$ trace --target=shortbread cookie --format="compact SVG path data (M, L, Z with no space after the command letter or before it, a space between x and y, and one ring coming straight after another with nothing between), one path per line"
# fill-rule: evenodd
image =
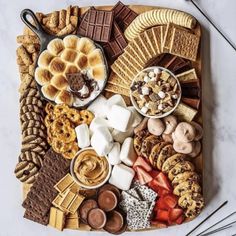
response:
M176 154L175 154L167 159L163 164L162 167L162 171L165 173L167 173L179 162L186 160L186 156L183 154L178 153Z
M157 169L161 170L162 168L163 163L170 157L175 154L175 150L173 148L172 144L168 144L162 148L158 156L156 164Z
M199 193L193 193L195 192L190 193L188 192L180 197L178 201L179 206L180 206L185 209L186 209L185 215L189 218L193 218L197 216L201 211L204 206L204 201L203 196Z
M29 184L33 183L34 182L39 170L37 166L32 162L25 161L21 161L16 165L15 172L16 177L22 182Z
M186 171L182 173L180 173L174 177L174 179L172 181L172 185L175 186L179 184L188 180L196 182L199 182L200 181L200 177L196 172L190 171Z
M19 161L23 161L32 162L37 166L40 168L42 165L43 160L42 156L35 152L31 151L25 151L27 152L22 152L19 157Z
M181 183L174 188L173 193L178 196L181 196L188 192L189 192L193 193L191 192L199 193L201 192L201 188L199 184L196 182L190 180L186 180L188 181L185 181Z
M150 157L149 155L149 160L152 165L152 166L156 168L157 167L157 163L160 151L168 144L164 142L160 142L153 146L153 148L151 150Z
M130 41L138 36L139 34L147 29L157 25L162 25L170 23L172 23L188 28L192 29L195 27L196 23L196 19L192 16L184 12L179 11L170 9L154 9L156 10L152 10L139 14L134 20L128 27L125 31L125 37Z
M186 171L193 172L195 169L194 165L190 162L188 161L178 162L170 171L169 170L168 177L171 181L179 174L186 172Z
M147 159L148 159L151 153L153 147L162 140L160 136L159 137L154 135L150 135L144 139L142 143L141 151L141 155L145 157Z

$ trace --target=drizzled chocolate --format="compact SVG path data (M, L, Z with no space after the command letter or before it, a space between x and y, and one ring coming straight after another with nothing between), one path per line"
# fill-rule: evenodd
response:
M88 98L94 90L96 90L98 86L97 87L97 82L93 79L89 78L86 74L79 72L78 73L68 74L67 75L67 79L72 93L77 97L82 100Z

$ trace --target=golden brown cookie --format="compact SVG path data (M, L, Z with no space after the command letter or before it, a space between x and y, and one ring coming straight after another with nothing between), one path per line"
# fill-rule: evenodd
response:
M185 181L179 184L174 188L173 193L178 196L181 196L188 192L192 192L199 193L201 192L201 189L200 185L196 182L190 180L186 180L188 181Z
M161 137L159 137L154 135L150 135L148 136L143 140L141 150L141 155L147 159L149 158L152 148L158 143L162 141Z
M195 170L195 168L193 164L189 161L183 161L178 163L170 170L168 174L168 178L172 181L178 174L183 173L187 171L191 171L191 172Z
M162 170L165 173L167 173L179 162L186 160L186 156L183 154L177 153L170 157L163 163Z
M155 144L151 150L151 152L149 156L149 160L151 164L154 168L157 168L157 162L160 152L168 143L162 142L157 143L156 146Z
M175 186L185 181L189 180L193 181L198 182L200 181L200 177L196 172L190 171L185 171L184 173L180 173L174 177L174 179L172 181L172 185Z

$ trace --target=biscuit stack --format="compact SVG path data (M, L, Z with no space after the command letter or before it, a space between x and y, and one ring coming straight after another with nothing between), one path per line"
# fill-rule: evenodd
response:
M195 172L195 168L187 155L176 153L174 149L173 150L173 145L168 142L165 142L160 136L152 135L147 130L142 130L137 133L134 139L134 147L138 155L142 156L149 160L149 161L153 167L165 173L171 181L173 188L174 188L173 193L179 197L178 203L185 211L186 217L192 218L199 214L204 205L204 201L201 192L202 191L199 183L200 179L199 175Z

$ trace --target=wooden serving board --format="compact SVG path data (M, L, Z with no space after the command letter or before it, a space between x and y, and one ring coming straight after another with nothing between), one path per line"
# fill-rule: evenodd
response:
M199 46L199 49L198 56L196 61L192 63L193 68L195 68L198 77L200 81L201 89L202 89L201 77L202 71L201 49ZM148 11L155 9L161 9L161 7L155 6L135 5L129 5L130 8L134 11L139 14ZM202 150L199 156L195 158L194 163L197 171L201 176L203 173L203 161ZM31 185L27 184L23 184L23 198L24 200L26 196L30 189ZM196 27L191 31L193 32L197 35L201 37L201 26L198 21ZM195 119L198 122L203 125L202 118L202 107L200 106L198 113ZM111 10L113 6L99 6L95 8L97 9L104 10ZM86 225L82 224L80 229L78 230L84 230L86 231L91 230L90 227L86 227ZM82 15L85 12L90 8L88 7L84 7L80 9ZM137 230L139 231L143 231L154 230L162 227L151 227L151 228L143 230ZM187 222L191 221L190 219L186 219L185 222ZM105 95L110 96L108 92ZM202 180L202 186L204 181L205 180ZM201 99L202 101L202 96Z

